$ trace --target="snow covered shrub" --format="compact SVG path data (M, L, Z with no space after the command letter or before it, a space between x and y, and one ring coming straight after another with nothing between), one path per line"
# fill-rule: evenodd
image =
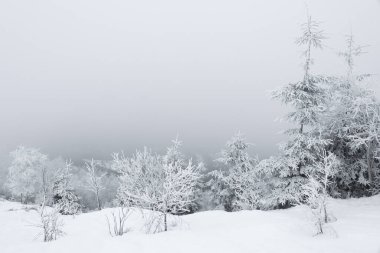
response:
M118 211L112 211L110 216L106 216L109 234L113 237L116 236L122 236L123 234L128 232L128 228L126 227L126 223L131 213L130 209L126 207L121 207L116 210Z
M143 227L143 231L148 234L160 233L160 232L169 230L171 228L183 228L184 224L180 216L175 215L171 214L170 213L166 214L159 212L150 212L148 213L143 213L143 216L145 221ZM166 227L167 230L165 230L165 225Z
M143 229L145 233L150 234L158 233L162 232L162 231L167 231L168 227L168 222L167 220L169 215L159 212L151 212L153 213L145 214L143 215L145 221L144 224ZM165 230L165 226L166 226L166 230Z
M156 226L162 228L155 232L167 231L167 214L182 214L188 212L195 199L195 190L199 177L199 166L194 165L191 160L186 161L182 159L172 159L168 155L162 156L153 153L146 148L142 151L137 151L133 157L128 158L123 155L113 154L113 169L121 173L120 180L120 185L117 196L120 203L125 206L134 206L151 210L158 215L156 220L161 226Z
M43 204L39 211L40 218L41 224L37 225L37 227L39 227L43 230L41 234L43 235L43 241L46 242L52 241L57 239L57 237L62 235L63 234L62 227L63 227L63 223L60 219L59 209L55 208L49 208L44 205Z
M227 167L227 171L214 171L210 173L213 177L217 196L224 205L225 210L230 211L245 209L255 209L259 207L259 201L260 197L258 188L260 179L257 175L255 169L255 165L257 164L257 160L251 158L247 152L249 145L245 140L243 136L240 133L233 136L231 140L227 142L225 149L221 153L221 157L217 161L222 162Z
M334 176L335 176L340 165L340 161L338 159L334 154L324 152L319 162L314 165L314 173L308 176L308 183L302 187L304 196L306 197L306 204L310 209L312 213L313 217L313 221L316 227L316 234L320 234L324 233L323 226L328 222L332 221L332 219L328 212L327 208L329 195L329 188L333 182Z
M53 186L53 203L60 213L64 215L73 215L79 213L81 210L81 206L79 203L79 198L74 192L70 184L70 181L72 176L71 171L72 167L72 163L70 161L66 161L66 167L58 169L56 177Z

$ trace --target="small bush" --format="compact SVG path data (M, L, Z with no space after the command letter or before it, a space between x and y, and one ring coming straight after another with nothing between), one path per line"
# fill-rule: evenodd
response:
M128 232L128 228L126 226L126 222L131 213L130 209L125 207L121 207L116 211L111 212L111 216L106 216L109 234L113 237L116 236L122 236L123 234Z
M63 234L63 232L61 228L63 227L63 223L60 218L59 210L56 208L48 209L45 207L41 207L39 211L40 216L41 220L41 224L40 224L36 226L42 228L43 240L45 242L47 242L52 241L57 239L57 237Z

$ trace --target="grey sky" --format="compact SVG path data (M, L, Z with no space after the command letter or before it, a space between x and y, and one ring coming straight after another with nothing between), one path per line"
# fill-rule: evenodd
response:
M267 91L302 77L300 50L293 43L299 32L299 26L305 19L305 1L201 0L184 1L72 0L59 1L49 0L1 0L0 6L0 146L7 152L20 144L39 147L53 156L60 154L76 158L85 157L108 158L111 152L123 149L129 152L146 145L158 151L163 150L178 133L188 153L217 153L234 132L240 130L255 144L254 151L263 157L277 151L276 144L285 138L277 133L285 126L275 121L286 110L278 103L270 99ZM345 71L342 62L334 53L344 45L344 35L352 29L358 43L371 45L358 61L358 71L380 74L380 3L376 0L307 0L310 15L321 21L327 37L325 50L314 55L316 59L314 71L336 75ZM371 82L379 84L380 77L374 76Z

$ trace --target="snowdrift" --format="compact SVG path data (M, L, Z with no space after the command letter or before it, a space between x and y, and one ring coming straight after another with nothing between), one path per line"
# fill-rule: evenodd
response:
M106 217L113 209L81 214L75 217L69 216L63 216L65 235L52 242L44 243L39 235L40 229L33 225L39 223L39 217L35 208L18 203L0 200L0 253L6 253L43 252L97 253L106 252L110 253L127 252L185 253L204 252L277 252L308 252L376 253L380 253L380 195L368 198L341 200L332 200L329 208L338 220L329 225L328 232L323 235L313 236L313 226L309 221L307 209L301 206L285 210L263 211L245 211L230 213L222 211L207 211L181 217L181 220L176 219L175 224L170 227L170 231L157 234L146 234L142 231L143 219L143 213L135 209L127 222L130 232L120 237L111 237L108 232Z

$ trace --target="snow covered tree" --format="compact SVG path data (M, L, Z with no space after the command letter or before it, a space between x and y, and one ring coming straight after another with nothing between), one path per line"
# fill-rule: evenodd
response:
M177 135L176 139L172 140L172 145L167 148L167 152L166 153L163 157L163 162L166 164L171 164L175 166L180 167L186 168L188 164L186 161L185 155L182 153L181 149L182 145L182 141L179 140ZM199 208L199 204L197 201L199 200L200 196L201 184L200 180L198 180L193 192L194 196L191 198L195 201L191 201L186 209L187 209L186 213L194 212ZM197 162L198 172L202 171L206 168L204 168L204 164L201 162Z
M257 160L250 157L247 151L249 145L242 134L238 133L232 137L232 139L226 143L225 149L222 150L221 156L217 161L222 162L227 167L227 171L213 171L212 174L214 178L215 190L216 197L223 203L225 209L229 211L244 209L253 209L258 208L258 204L259 200L257 187L259 182L258 178L254 169L257 162Z
M363 46L357 46L352 34L347 36L347 49L338 54L343 57L347 67L347 74L342 77L338 77L332 80L331 91L331 95L328 105L329 109L324 121L324 135L328 138L332 140L329 150L338 156L343 162L342 166L337 175L336 187L339 193L348 194L354 194L360 196L364 194L368 194L368 190L372 188L377 180L379 172L377 168L378 161L380 121L379 116L380 105L373 92L364 86L361 82L370 75L366 74L357 75L354 70L355 57L360 56L363 52Z
M150 205L152 210L158 211L163 213L164 231L167 231L167 213L176 214L182 214L190 211L190 206L195 200L195 187L200 176L198 170L198 166L194 165L190 159L185 167L181 166L178 162L168 164L164 163L162 168L163 170L161 174L161 184L157 190L157 188L150 191L145 192L141 199Z
M288 175L297 168L299 161L300 160L285 156L272 156L266 159L260 161L256 167L257 174L262 176L261 177L262 182L266 182L262 188L262 198L263 206L269 209L272 209L280 207L286 207L290 204L297 204L299 199L302 199L302 193L300 190L303 184L306 184L306 179Z
M317 230L317 234L321 234L324 232L323 228L325 224L332 220L328 213L327 208L329 196L329 188L333 183L334 177L337 172L340 165L340 161L338 159L334 154L324 151L320 160L313 165L314 169L313 174L308 175L308 183L302 186L304 195L306 199L305 203L307 204L311 211L313 216L313 220Z
M345 82L346 84L345 88L349 88L345 90L347 91L351 91L350 89L355 84L357 80L361 80L365 77L369 76L368 74L360 75L359 76L355 75L354 71L355 61L355 57L357 57L363 54L364 53L363 48L364 50L364 46L358 45L356 43L353 35L351 31L351 34L347 35L346 36L346 42L347 46L345 51L342 51L337 54L342 57L343 57L347 67L347 71L346 78Z
M168 146L167 151L163 158L165 163L170 164L178 163L182 165L185 163L185 158L180 149L181 149L182 143L177 137L176 139L172 141L173 145L169 147Z
M370 91L366 90L353 101L353 121L348 136L350 148L355 152L361 150L363 151L363 159L365 162L363 166L366 172L367 183L371 184L375 181L376 173L375 162L379 154L380 140L380 105L373 93Z
M47 198L46 194L47 194L48 183L46 167L47 156L41 153L38 149L34 148L28 148L23 146L19 146L16 150L10 153L12 159L12 163L8 170L7 186L12 194L20 196L21 201L26 203L32 197L36 197L38 193L43 195L43 199Z
M100 193L104 188L102 182L102 180L105 175L105 173L101 174L98 168L100 164L99 163L99 162L94 160L92 158L90 162L85 162L85 164L87 172L87 185L86 185L88 190L93 192L94 193L96 197L98 211L102 209L102 206L100 198Z
M302 27L302 36L296 40L297 45L306 47L303 52L304 62L304 68L303 79L297 82L288 84L284 87L273 92L273 97L281 102L294 108L294 110L287 115L287 120L296 125L296 128L290 129L285 132L289 137L289 141L280 147L282 152L282 156L269 162L275 166L274 170L270 167L268 173L272 174L276 178L273 183L274 187L278 189L278 196L279 204L286 205L296 204L301 197L299 193L301 188L307 181L306 175L310 174L311 164L314 163L320 153L328 141L321 137L318 123L321 114L324 110L323 106L327 97L321 84L326 80L322 77L311 74L311 66L313 62L311 55L313 49L322 49L323 33L319 28L319 23L313 20L308 16L307 21Z
M113 168L121 173L120 180L120 186L117 197L120 203L127 206L135 206L152 210L158 213L149 221L151 225L148 232L168 231L168 223L167 218L168 214L181 214L189 211L189 206L195 199L195 187L199 178L199 167L193 164L191 160L182 163L168 158L167 155L163 157L153 153L146 148L142 151L137 151L133 157L128 158L123 155L113 154Z
M117 199L119 203L123 206L136 206L140 205L137 197L132 196L134 192L140 193L136 195L139 196L141 191L143 191L147 186L156 187L156 186L151 185L156 182L153 178L160 172L155 172L155 170L161 170L162 164L161 157L158 155L153 153L145 147L143 151L138 151L131 157L126 157L123 152L122 154L116 153L113 154L113 160L112 169L118 172L120 176L119 177L120 185L117 194Z
M81 206L79 203L79 198L74 192L71 186L70 181L72 176L71 172L72 168L72 164L71 161L66 161L66 166L63 168L59 168L53 185L53 203L61 214L66 215L73 215L79 213L81 210Z

